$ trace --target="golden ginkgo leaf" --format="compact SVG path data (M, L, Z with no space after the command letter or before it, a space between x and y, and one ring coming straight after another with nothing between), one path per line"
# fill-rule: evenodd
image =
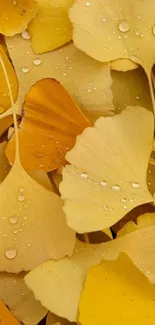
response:
M15 112L15 108L8 78L4 63L1 57L0 58L1 64L3 68L12 104L13 110L14 122L16 138L16 157L15 162L10 172L0 186L0 204L1 208L0 213L0 261L0 271L5 271L17 273L23 270L29 270L36 266L42 262L51 258L58 259L71 254L73 250L75 241L75 235L73 231L67 227L62 209L62 202L59 196L39 184L30 177L22 167L19 156L19 144L17 122Z
M111 70L121 71L123 72L133 70L138 68L139 67L138 64L137 64L129 59L117 59L112 61L111 62Z
M154 225L155 225L155 213L146 213L137 217L136 224L134 221L130 221L128 222L118 231L117 236L118 237L125 235L133 231L143 228L148 227Z
M90 267L99 263L103 258L109 260L115 260L121 252L126 253L135 264L137 268L146 275L151 283L155 283L155 265L154 261L155 251L155 238L154 234L155 230L155 226L151 226L146 228L140 229L119 238L100 244L87 244L83 242L77 241L75 247L73 254L70 259L64 259L60 261L48 261L28 273L25 278L26 285L34 292L36 298L47 308L52 312L71 321L77 321L79 303L79 299L84 285L86 275Z
M4 180L10 170L10 166L5 154L5 151L7 143L5 140L3 143L0 143L0 183Z
M2 272L0 274L0 298L9 308L12 313L16 319L20 322L22 321L24 325L35 325L44 318L47 313L47 310L35 299L33 294L28 288L25 284L23 278L27 274L23 272L19 274L10 274ZM7 325L11 325L9 322Z
M76 143L73 149L67 153L66 158L71 165L66 166L63 171L63 181L60 185L60 190L64 203L64 211L66 216L67 224L79 233L94 231L105 229L116 223L119 220L128 212L138 205L152 201L152 197L147 189L146 179L148 163L152 147L153 135L153 114L141 107L129 107L120 114L113 117L101 117L95 122L94 127L85 129L81 135L77 137Z
M14 101L16 101L18 92L18 83L15 71L12 65L3 48L1 44L0 45L0 54L5 64L12 90L13 96ZM3 71L1 67L0 68L0 108L0 114L4 112L11 106L10 97L9 99L8 89L5 81L3 75ZM0 133L1 131L1 126L0 128ZM1 7L1 3L0 5ZM0 11L1 12L1 9ZM2 13L0 14L1 15Z
M17 112L21 112L25 97L32 85L39 80L45 78L53 78L59 81L66 89L83 111L86 117L92 122L102 115L109 115L114 108L112 102L113 97L111 89L112 81L110 74L110 65L108 64L100 63L92 59L79 50L71 43L70 43L55 51L36 56L32 50L30 40L25 40L20 35L10 38L6 38L6 42L8 47L10 56L16 71L19 82L19 92L17 102L16 101ZM23 58L19 61L19 54Z
M37 0L38 7L38 11L36 17L29 23L28 29L32 37L31 41L32 45L32 48L35 53L43 53L57 48L68 42L72 39L72 25L69 19L68 14L69 8L73 5L74 0Z
M116 261L108 261L104 260L98 265L92 267L88 272L82 294L80 298L78 322L82 325L89 325L106 323L120 325L126 324L129 325L133 322L138 322L143 325L151 325L154 321L155 295L155 290L146 277L138 270L134 264L126 254L121 253Z
M21 160L22 164L26 170L37 170L42 169L48 172L64 166L66 162L65 158L66 152L74 146L76 140L76 136L80 134L85 128L91 125L91 124L82 113L79 108L60 83L51 78L38 81L30 90L26 97L23 110L24 114L19 128L19 139ZM11 164L14 160L15 154L15 135L13 135L8 144L6 154Z
M1 0L0 3L0 33L1 33L7 36L12 36L15 34L23 32L26 28L31 19L35 17L37 8L37 2L34 0Z

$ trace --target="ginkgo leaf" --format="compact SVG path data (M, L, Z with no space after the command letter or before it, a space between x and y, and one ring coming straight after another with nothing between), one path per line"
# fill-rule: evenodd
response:
M0 143L0 183L4 180L10 170L10 166L5 154L5 151L7 143L5 140L3 143Z
M38 7L38 11L36 16L31 22L28 27L28 29L32 37L31 41L32 45L32 48L35 53L43 53L54 49L63 45L68 42L72 39L72 25L69 19L68 14L68 10L73 4L74 0L37 0Z
M4 63L1 57L0 58L1 64L4 70L4 74L7 82L10 96L12 102L16 140L16 160L11 170L5 179L1 184L0 189L0 204L1 208L0 213L0 261L0 271L6 271L16 273L20 272L22 270L29 270L36 266L42 262L51 258L58 259L71 254L73 250L75 241L75 235L73 231L67 227L62 209L62 202L60 197L51 191L40 185L29 176L23 168L20 162L19 153L19 144L17 124L14 105L11 90Z
M55 51L36 56L32 51L30 41L24 39L20 36L16 36L11 38L6 38L6 41L11 59L15 68L19 82L19 93L16 105L18 114L20 112L23 104L25 96L28 92L31 86L38 80L49 77L58 80L67 90L79 106L84 112L85 115L93 122L98 116L110 114L111 110L114 110L112 103L113 98L111 88L112 80L110 74L110 65L106 64L100 63L90 58L82 52L76 49L74 45L70 43L60 49L55 50ZM19 61L19 54L23 58Z
M138 229L145 228L143 227L148 227L154 225L155 225L155 213L146 213L137 217L136 224L134 221L130 221L125 224L119 231L117 234L117 237L123 236L129 233Z
M46 320L46 325L69 325L73 324L71 325L76 325L76 323L72 323L67 320L56 315L51 313L48 313Z
M152 113L141 107L129 107L120 114L113 117L101 117L95 122L94 127L85 129L81 135L77 137L76 143L73 149L67 153L66 158L71 165L66 166L63 171L63 181L59 187L63 200L65 200L64 207L67 223L70 227L80 233L100 230L105 229L116 223L127 213L137 206L152 201L152 197L147 189L146 179L148 163L152 147L153 135L153 118Z
M18 83L15 71L12 65L3 48L1 44L0 45L0 54L2 57L5 64L12 90L13 96L14 101L16 101L18 92ZM1 67L0 68L0 81L1 79L0 88L0 113L2 113L6 111L11 105L11 104L8 92L7 86L4 79L3 75L3 71ZM1 15L2 13L0 9ZM1 7L1 2L0 5ZM3 0L2 1L3 3Z
M154 320L155 298L155 290L148 280L145 275L141 273L127 255L123 253L121 253L116 261L108 261L104 260L98 265L93 267L89 270L85 281L85 285L80 300L78 322L82 325L107 324L105 323L124 325L122 324L130 325L132 321L134 323L138 320L138 324L147 325L153 324Z
M124 72L112 71L111 74L113 81L112 86L113 96L113 100L116 111L121 111L129 105L130 106L141 106L146 108L151 111L152 111L152 104L149 90L149 86L146 75L145 74L141 67L138 68L138 69L131 71Z
M8 309L0 299L0 320L2 325L20 325L19 323L13 316Z
M55 188L54 183L51 182L49 178L47 173L41 170L37 170L39 171L33 171L29 172L29 175L38 183L43 186L47 189L53 192L57 193Z
M0 3L0 33L1 33L7 36L12 36L15 34L20 33L25 30L28 24L31 20L31 19L35 17L36 13L37 6L37 2L34 0L11 0L13 1L7 0L1 0Z
M36 298L47 308L52 312L71 321L76 321L77 319L79 302L79 298L84 285L85 277L90 267L99 263L102 259L113 260L117 259L120 252L126 253L140 270L142 272L146 275L151 283L155 283L155 265L154 261L155 251L155 238L154 234L155 230L155 226L150 226L152 227L143 228L116 239L100 244L87 244L83 242L77 241L73 254L70 259L64 259L60 261L48 261L28 273L25 278L25 281L28 287L33 291Z
M23 111L24 111L23 117L19 129L19 137L21 161L23 166L26 170L37 170L42 169L48 172L61 167L66 164L65 156L67 151L74 146L76 138L86 127L92 125L85 117L63 86L55 80L50 78L38 81L30 90L26 97ZM11 164L14 160L15 154L15 136L13 136L9 142L7 147L6 154Z
M154 8L154 0L146 1L148 0L138 0L134 1L130 0L126 1L122 0L103 0L99 1L95 0L86 1L84 0L80 1L76 0L73 6L70 10L70 18L73 24L74 28L73 38L76 46L92 57L102 62L107 62L118 59L129 59L136 63L140 64L144 69L148 77L150 86L151 94L155 110L155 103L151 78L151 71L155 61L154 53L155 51L154 39L155 33Z
M111 70L122 71L124 72L127 71L133 70L138 68L139 67L138 64L137 64L134 62L128 59L115 59L117 60L113 60L111 63Z
M43 319L47 313L47 310L36 300L35 299L33 294L24 283L23 278L27 274L23 272L17 275L9 274L1 272L0 275L0 299L7 305L14 316L17 320L21 322L21 321L26 325L36 325L39 321ZM9 323L7 323L7 325L12 325Z

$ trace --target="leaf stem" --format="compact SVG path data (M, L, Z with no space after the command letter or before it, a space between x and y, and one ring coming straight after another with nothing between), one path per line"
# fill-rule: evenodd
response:
M84 235L85 243L89 243L89 237L87 233L84 233Z

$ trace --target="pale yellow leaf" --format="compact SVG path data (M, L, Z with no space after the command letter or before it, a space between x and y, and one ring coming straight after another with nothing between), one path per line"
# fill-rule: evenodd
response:
M155 213L146 213L137 217L136 223L132 221L127 222L118 232L117 235L117 237L119 237L136 230L147 227L154 225L155 225Z
M7 142L5 141L2 143L0 143L0 183L2 183L2 182L5 178L10 170L10 166L5 154L5 150L7 145Z
M152 197L147 189L146 179L148 163L152 147L153 135L153 117L151 113L141 107L129 107L120 114L113 117L99 118L95 123L94 127L85 129L81 135L77 137L76 143L73 149L67 153L66 158L71 165L66 166L63 170L63 182L59 185L60 192L64 201L64 211L66 216L67 224L79 233L94 231L105 229L116 223L127 213L137 206L152 201Z
M127 71L133 70L138 68L138 65L134 62L128 59L117 59L112 61L111 62L111 70L122 71L124 72Z

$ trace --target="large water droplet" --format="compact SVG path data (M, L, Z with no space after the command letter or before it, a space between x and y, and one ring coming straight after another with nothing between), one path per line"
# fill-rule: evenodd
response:
M119 24L119 30L122 32L128 32L130 29L130 23L126 20L122 20Z
M86 1L85 5L87 6L85 7L91 7L92 5L93 4L89 1Z
M87 173L81 173L80 177L81 175L81 178L85 179L89 178L88 177Z
M105 181L101 181L100 184L101 186L106 187L107 186L107 182Z
M113 188L112 189L116 191L120 191L121 189L119 185L115 185L111 187Z
M23 73L28 73L29 72L29 68L27 67L23 67L22 69Z
M138 189L140 188L140 184L138 182L134 182L133 184L132 182L132 188L137 189Z
M26 30L22 32L22 38L26 40L32 39L31 38L31 36L27 30Z
M36 65L37 66L41 64L41 60L38 58L37 58L33 60L34 65Z
M11 224L16 224L18 220L16 216L11 216L10 219L9 219Z
M16 249L14 248L8 248L7 250L6 248L5 255L8 259L14 259L16 257L17 253Z
M19 201L22 202L25 200L25 196L23 195L19 195L18 198Z

